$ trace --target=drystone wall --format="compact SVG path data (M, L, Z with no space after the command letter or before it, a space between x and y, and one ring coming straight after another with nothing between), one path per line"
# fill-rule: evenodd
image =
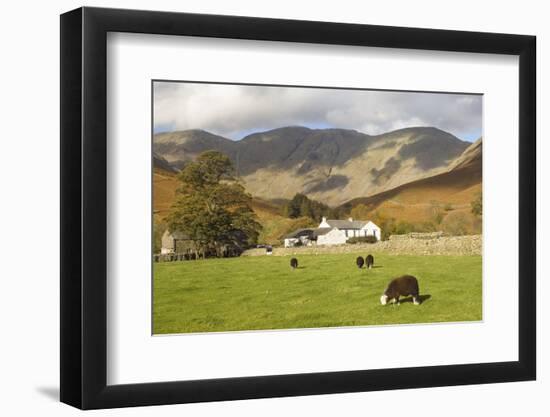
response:
M482 235L455 236L446 236L441 232L434 233L413 233L405 235L392 235L388 240L379 242L372 244L361 243L355 244L346 244L330 246L314 246L287 248L279 247L273 248L273 256L284 256L306 254L330 254L353 253L384 253L394 255L482 255ZM246 251L240 256L260 256L266 254L266 250L261 248Z

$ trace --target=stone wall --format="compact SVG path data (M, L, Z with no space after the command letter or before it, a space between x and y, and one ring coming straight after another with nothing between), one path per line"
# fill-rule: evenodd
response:
M440 232L435 233L413 233L405 235L392 235L388 240L370 244L363 243L328 246L295 247L291 248L273 248L273 256L284 256L306 254L329 254L352 253L363 253L367 252L376 253L382 253L394 255L482 255L482 235L456 236L445 236ZM265 249L252 249L244 252L241 256L258 256L265 255Z

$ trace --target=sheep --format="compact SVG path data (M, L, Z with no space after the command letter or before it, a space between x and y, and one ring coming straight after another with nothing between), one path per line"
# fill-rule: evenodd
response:
M290 265L292 269L296 269L298 266L298 260L296 258L292 258L290 261Z
M363 257L360 256L356 258L356 264L359 269L361 269L362 268L364 264L364 260Z
M374 264L374 257L370 254L365 258L366 268L370 269L373 268Z
M388 284L388 286L380 298L380 304L385 305L392 302L399 305L399 297L412 295L413 303L416 305L420 304L419 299L419 288L417 278L410 275L403 275L403 276L395 278Z

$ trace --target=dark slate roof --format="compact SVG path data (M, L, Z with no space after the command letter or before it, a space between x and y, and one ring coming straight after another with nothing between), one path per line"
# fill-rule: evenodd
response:
M288 234L284 237L285 239L290 238L297 238L303 236L313 236L314 232L314 230L310 228L301 228Z
M327 220L327 222L331 227L335 227L339 229L360 229L365 226L368 222L353 220L355 221L343 220Z
M324 235L331 231L334 228L328 227L326 228L319 228L314 230L314 235L315 237L319 236Z

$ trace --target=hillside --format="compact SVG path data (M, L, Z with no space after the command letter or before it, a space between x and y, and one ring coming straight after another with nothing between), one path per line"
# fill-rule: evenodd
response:
M157 134L154 138L154 151L174 167L180 168L206 150L215 149L227 154L232 160L246 188L253 196L264 200L289 199L299 192L332 206L336 206L358 197L374 195L420 179L430 177L447 171L451 163L461 156L469 144L444 131L429 127L417 127L398 130L380 135L371 136L353 130L339 129L311 129L304 127L285 127L250 135L239 141L234 141L200 130L191 130Z
M452 213L463 213L465 217L470 217L471 202L482 191L482 140L480 139L465 150L462 154L452 162L446 172L408 183L387 191L369 197L353 199L347 203L348 206L355 207L362 203L370 212L381 211L384 216L415 223L433 220L434 211L442 211L444 216Z
M277 205L264 201L255 198L252 203L252 207L263 227L258 240L260 243L276 245L281 243L281 237L294 230L305 227L316 226L315 222L307 218L290 219L285 217L280 214L280 209ZM170 209L175 197L175 192L179 184L177 177L174 173L160 168L154 168L153 177L153 207L155 224L161 229L156 238L159 239L165 227L163 221L169 213Z
M155 220L163 220L168 214L175 197L175 192L179 184L175 174L171 172L157 168L154 168L153 173L153 209Z
M257 216L259 221L263 228L258 239L259 243L274 245L280 245L283 237L289 233L300 228L315 227L319 224L308 218L304 217L295 219L282 216L280 212L280 208L262 200L253 199L252 207Z
M231 157L235 156L235 143L228 139L210 133L202 130L187 130L183 131L155 134L153 141L153 148L155 154L163 157L173 167L180 169L188 162L193 160L202 152L213 149L224 153Z
M153 153L153 167L169 173L176 173L179 171L171 165L166 159L154 152Z

